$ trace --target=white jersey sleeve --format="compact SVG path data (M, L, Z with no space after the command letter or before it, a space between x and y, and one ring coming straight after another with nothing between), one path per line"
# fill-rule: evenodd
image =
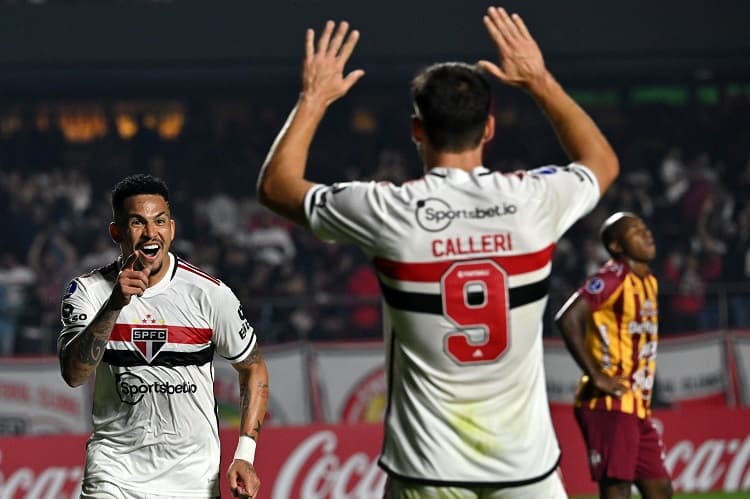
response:
M587 167L576 163L572 163L567 166L548 166L530 170L529 174L540 179L544 185L544 199L548 209L547 211L557 218L553 224L556 230L555 239L560 238L574 223L593 209L600 198L599 186L595 176Z
M101 295L107 296L112 290L105 277L117 272L116 265L113 264L98 271L71 280L61 303L61 315L62 329L59 336L75 335L90 324L98 313L103 304Z
M229 287L222 283L214 291L211 297L212 303L209 309L213 332L212 340L215 346L217 353L232 363L241 362L249 355L256 343L256 338L254 330L245 317L240 301Z
M321 240L351 242L361 247L365 252L370 253L375 244L375 240L382 226L386 214L383 197L377 188L378 182L348 182L334 184L330 186L316 185L309 190L305 199L305 211L312 230Z

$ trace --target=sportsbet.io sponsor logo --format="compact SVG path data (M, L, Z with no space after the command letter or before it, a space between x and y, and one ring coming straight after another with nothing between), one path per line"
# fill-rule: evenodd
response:
M435 198L429 198L417 201L416 219L419 226L423 229L430 232L439 232L449 227L453 220L457 219L480 220L516 214L517 210L516 205L510 204L495 205L490 207L484 208L477 207L470 209L453 209L446 201Z
M156 381L148 383L142 378L136 374L127 372L127 373L118 374L116 380L117 389L121 402L131 405L135 405L141 401L146 394L161 394L170 396L175 395L188 394L192 394L196 393L198 388L196 384L186 382L175 384L168 382Z

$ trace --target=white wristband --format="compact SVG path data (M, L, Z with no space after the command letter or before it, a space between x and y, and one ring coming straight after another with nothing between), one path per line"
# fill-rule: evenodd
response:
M256 441L250 437L242 435L239 438L238 444L234 455L234 459L241 459L249 462L253 464L255 455L256 447Z

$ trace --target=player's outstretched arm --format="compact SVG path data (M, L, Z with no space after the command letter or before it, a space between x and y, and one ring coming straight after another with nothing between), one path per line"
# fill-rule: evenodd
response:
M510 15L502 8L490 7L483 19L484 24L499 53L499 63L482 60L478 64L505 84L523 88L529 92L546 114L570 160L580 163L590 168L597 178L601 193L605 192L614 181L619 173L619 161L608 141L591 118L565 91L546 68L542 53L519 14Z
M561 332L567 348L578 365L591 380L595 387L605 393L619 398L628 388L625 380L620 377L613 377L601 372L597 361L586 347L585 342L585 325L591 313L588 303L575 292L568 300L556 315L555 321Z
M148 279L150 268L135 270L134 266L139 257L139 252L135 251L125 261L116 281L110 298L100 309L96 316L85 328L75 335L61 335L58 341L58 352L62 376L68 385L74 387L82 385L94 371L101 360L118 316L122 308L129 303L132 296L141 296L148 286Z
M241 407L240 436L236 452L227 472L228 483L234 497L245 498L256 498L260 484L260 480L254 467L255 448L266 412L269 393L269 382L266 364L257 344L246 360L233 364L239 375L240 401Z
M305 179L305 170L310 146L316 130L328 106L341 97L365 74L363 70L354 70L344 76L344 68L359 39L359 31L349 31L348 22L341 22L336 29L334 21L328 21L316 44L314 30L308 29L306 34L305 57L302 69L301 92L297 103L274 142L262 167L257 186L260 202L277 213L303 226L307 224L303 206L304 198L312 183Z

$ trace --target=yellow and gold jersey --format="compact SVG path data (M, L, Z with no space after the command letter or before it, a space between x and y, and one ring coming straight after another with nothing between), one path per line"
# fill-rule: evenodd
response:
M650 401L656 364L658 332L657 280L651 273L642 278L631 271L625 262L610 261L595 275L589 278L578 292L581 297L587 301L592 312L586 328L586 346L598 362L602 371L613 376L621 376L629 380L630 388L620 399L603 394L594 388L585 374L582 378L576 395L576 406L634 414L643 419L650 415Z

